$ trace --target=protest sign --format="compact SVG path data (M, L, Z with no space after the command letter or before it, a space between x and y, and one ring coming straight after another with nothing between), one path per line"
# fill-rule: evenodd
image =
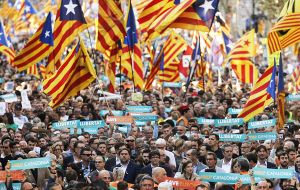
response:
M10 161L11 167L11 171L16 170L34 169L37 168L46 168L50 167L51 163L51 159L48 157L44 157L40 158L34 158L28 159L16 160L12 160Z
M253 170L253 175L257 177L269 179L275 178L273 179L289 179L293 177L294 175L294 170L292 169L272 169L260 167L255 167Z
M137 121L156 121L158 120L158 116L154 114L146 113L128 113Z
M14 170L16 171L11 171L11 178L15 181L20 181L24 179L24 172L20 170ZM0 171L0 182L5 182L6 180L6 171Z
M277 137L277 133L273 132L267 132L265 133L251 133L247 135L249 141L260 140L275 140Z
M21 185L23 184L19 183L14 183L12 184L13 190L21 190Z
M238 125L242 125L244 122L242 118L232 118L228 119L215 119L214 122L214 126L216 127L227 126Z
M213 125L214 123L214 119L208 119L201 117L199 118L197 118L198 124L200 124Z
M291 94L287 96L286 99L288 101L299 101L300 99L300 94Z
M133 123L133 117L131 116L108 116L106 120L107 123L119 124L130 125Z
M243 109L229 108L228 110L228 114L232 115L236 115L240 113L242 110Z
M131 97L133 102L134 101L140 102L143 101L143 97L142 93L138 92L136 93L132 93Z
M246 138L246 134L219 134L219 139L220 137L219 141L226 142L231 142L229 141L236 142L244 142Z
M72 121L57 122L53 123L52 126L53 129L61 130L67 128L74 128L79 126L79 124L80 120L70 120Z
M202 183L198 180L199 181L194 181L182 179L177 178L165 177L163 181L171 183L174 189L178 188L181 189L187 189L194 190L197 186L201 184Z
M124 111L120 110L113 110L111 111L114 116L123 116L124 115ZM109 110L101 110L100 112L100 116L104 116L109 113Z
M31 104L28 98L27 91L26 90L22 90L21 93L21 98L22 108L25 109L31 109Z
M15 84L14 83L13 81L8 81L10 82L6 82L4 86L4 90L8 92L12 92L14 89Z
M0 102L0 115L4 115L6 112L6 103L4 102Z
M11 93L9 94L5 94L0 96L0 98L2 98L5 102L10 103L19 101L18 100L18 99L16 95L17 94Z
M148 113L152 111L152 106L128 106L125 108L129 111L127 112L138 113Z
M251 183L249 175L243 175L236 173L223 173L205 172L201 172L197 175L199 175L202 181L209 182L218 182L226 184L234 184L238 182L240 179L242 182L242 184L249 184ZM255 181L258 182L262 179L255 177Z
M105 126L105 122L102 120L95 120L93 121L81 121L79 122L79 126L77 127L81 128L96 127L103 127Z
M176 88L181 88L182 87L182 83L176 82L163 82L163 87Z
M248 129L264 128L265 127L275 126L276 124L276 119L272 119L268 120L257 121L249 122L248 125Z

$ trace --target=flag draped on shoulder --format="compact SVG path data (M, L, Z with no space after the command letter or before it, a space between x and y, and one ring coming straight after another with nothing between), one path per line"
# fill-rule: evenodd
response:
M255 85L250 93L250 96L242 111L240 112L238 116L239 118L243 118L244 121L248 121L255 116L261 113L263 113L264 109L274 101L275 101L275 81L276 69L276 65L274 62L274 65L270 65L265 71L255 84Z
M87 51L81 39L77 46L73 48L57 71L50 77L43 81L44 93L52 97L52 99L49 105L54 108L58 107L61 104L66 100L72 96L76 95L79 91L84 89L89 86L89 84L95 80L97 76L94 68L92 64Z
M96 23L96 49L103 53L104 53L119 40L123 40L126 33L123 22L124 22L123 17L123 13L120 4L114 0L99 0L99 8L98 19Z
M14 50L10 47L9 42L6 35L5 31L4 26L1 20L0 21L0 52L7 56L9 62L13 61L15 57L15 53Z
M40 26L36 32L29 40L25 46L18 54L14 60L13 65L19 70L17 71L21 71L25 70L35 64L36 64L49 55L52 51L53 41L53 37L51 21L51 13L49 13L44 23Z
M124 39L124 44L123 51L121 59L122 59L122 72L126 74L129 78L133 80L134 84L134 86L141 90L143 86L144 82L143 62L142 61L142 52L139 41L138 40L138 36L135 17L131 3L129 3L129 7L128 14L126 21L126 27L127 31L126 35Z
M268 34L268 49L270 54L285 48L294 44L298 42L300 42L300 34L299 36L300 28L300 1L296 0L288 0L285 5L280 15L277 23L276 23Z
M61 0L61 4L60 4L57 12L56 17L53 34L54 38L54 45L52 53L49 55L48 60L47 70L53 71L60 66L60 62L61 56L64 51L65 47L69 45L79 33L87 27L86 21L83 14L79 0Z
M285 121L285 98L284 81L283 68L281 56L280 55L279 63L278 80L278 89L277 93L278 101L278 129L280 129L284 127Z

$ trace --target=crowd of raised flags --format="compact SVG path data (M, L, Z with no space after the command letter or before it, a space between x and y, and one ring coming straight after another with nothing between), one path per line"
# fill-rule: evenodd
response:
M279 15L278 19L264 39L255 34L255 28L244 32L238 39L233 39L231 32L232 26L226 23L219 9L219 0L130 0L126 1L110 0L48 0L44 2L25 0L9 0L0 3L0 52L2 68L0 77L3 90L0 97L5 103L0 105L0 116L9 113L9 104L17 99L15 92L24 90L26 85L30 85L46 98L46 106L55 110L71 101L80 99L83 93L90 93L89 102L107 108L107 114L113 117L105 120L107 124L124 124L108 120L134 121L142 129L148 125L157 125L168 117L177 118L171 114L184 107L203 103L204 113L212 107L203 101L211 99L216 102L227 104L229 99L242 105L230 108L238 112L231 115L226 107L226 119L219 122L229 122L228 125L218 124L216 118L201 118L209 123L202 123L197 120L198 124L216 127L232 126L231 119L232 115L238 118L239 125L247 124L271 109L270 117L276 119L276 127L269 133L229 134L220 134L220 142L243 142L247 140L268 140L279 138L276 134L285 129L291 118L297 118L294 123L299 125L297 95L300 89L300 62L299 57L300 45L300 3L296 0L287 0ZM152 106L153 114L130 113L117 106L120 99L127 105L134 104ZM171 98L173 105L168 107L168 111L161 111L158 105L151 105L144 96L156 95L162 100ZM11 85L13 72L20 77L28 76L34 84L16 82ZM29 99L22 96L22 107L30 107ZM295 106L288 102L292 96L296 97ZM90 130L92 135L97 135L97 127ZM192 97L197 97L199 101L190 103ZM94 119L106 115L97 113ZM127 125L123 132L130 133ZM183 125L179 118L176 125ZM292 64L292 59L296 59L297 64ZM232 100L236 95L240 100ZM224 101L218 98L224 95ZM183 111L181 117L187 117ZM183 122L187 128L187 120ZM292 108L296 109L292 115ZM226 97L229 93L232 98ZM259 126L252 129L261 129ZM179 100L178 105L174 100ZM119 116L116 111L121 111ZM205 176L211 178L217 176ZM228 176L236 178L240 176Z

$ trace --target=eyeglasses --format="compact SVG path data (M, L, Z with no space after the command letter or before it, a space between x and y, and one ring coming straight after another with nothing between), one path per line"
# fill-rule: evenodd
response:
M130 142L134 142L135 140L128 139L125 141Z
M91 154L80 154L83 155L88 156L88 157L93 155Z
M3 149L9 149L9 147L7 146L2 146Z

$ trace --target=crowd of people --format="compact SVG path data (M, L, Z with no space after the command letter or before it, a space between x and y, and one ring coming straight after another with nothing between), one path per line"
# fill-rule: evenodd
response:
M191 86L186 93L179 89L169 88L170 95L163 96L160 89L142 93L143 98L140 102L132 100L132 89L123 89L121 99L99 101L101 89L98 84L94 84L88 89L84 90L77 96L69 100L58 108L53 110L48 106L49 98L44 95L39 88L39 81L33 77L16 73L2 58L0 72L4 79L3 86L8 81L14 81L16 94L18 101L11 103L6 103L6 113L0 116L1 168L6 171L6 189L13 189L11 185L15 182L12 177L10 167L10 161L24 159L44 157L50 157L52 161L49 168L24 169L21 189L25 190L36 189L47 189L51 190L66 189L138 189L142 190L161 189L173 189L172 183L166 182L166 179L183 179L189 181L201 182L196 187L190 188L200 190L207 189L261 189L290 190L299 188L300 172L300 144L299 119L300 115L299 102L286 102L286 113L287 121L285 127L278 131L278 138L273 140L234 142L220 142L219 133L231 133L246 134L254 131L259 132L276 131L276 126L257 129L248 129L247 123L239 126L216 127L208 124L198 124L197 118L202 117L209 119L216 119L233 118L237 116L228 114L228 108L242 108L249 95L245 87L240 91L233 92L229 90L230 81L209 91L197 91ZM128 131L120 130L124 126L108 123L103 127L99 127L97 135L75 129L72 133L68 128L58 130L52 128L52 123L73 120L87 121L94 120L101 120L106 121L107 116L112 116L115 110L126 112L126 106L152 106L152 113L158 116L157 121L147 122L142 126L137 126L135 122L130 125ZM200 177L204 172L247 174L251 176L251 184L245 184L241 179L234 184L207 182ZM290 179L262 179L256 182L253 176L253 170L257 167L288 169L294 170L294 177ZM273 106L266 108L264 113L256 116L254 120L264 120L276 118L276 110ZM21 90L27 90L28 96L31 103L31 109L23 109L21 102ZM100 110L108 110L107 114L100 114ZM3 87L1 94L7 94Z

